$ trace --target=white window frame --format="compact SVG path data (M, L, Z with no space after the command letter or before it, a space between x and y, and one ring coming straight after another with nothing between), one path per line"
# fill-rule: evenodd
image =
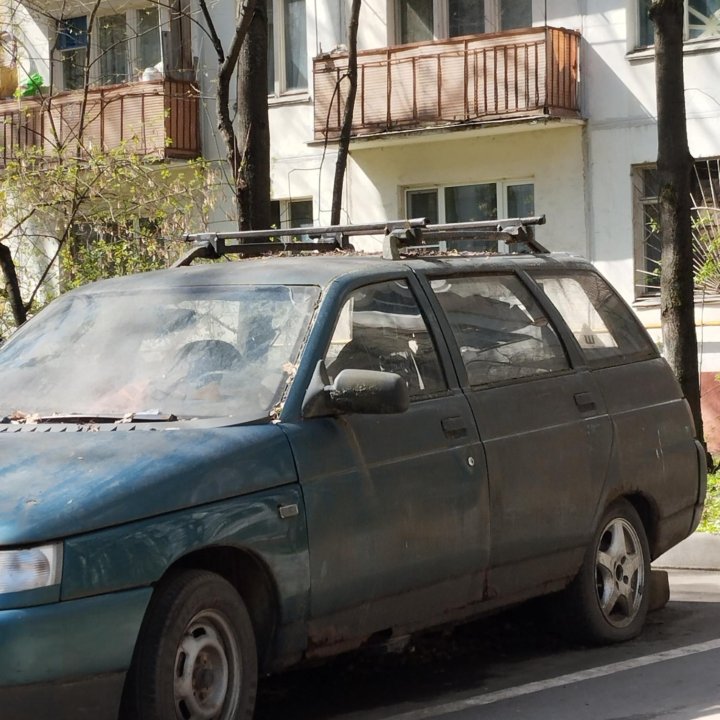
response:
M450 27L448 0L433 0L433 40L448 39ZM485 20L485 34L500 32L501 20L501 5L504 0L485 0L486 5ZM400 34L401 25L400 20L400 8L402 0L394 0L394 11L390 14L393 26L388 28L393 39L389 44L401 43Z
M536 183L532 177L523 179L501 180L481 180L470 182L447 183L440 185L429 185L407 186L401 188L402 196L402 205L406 218L408 214L408 193L436 191L438 201L438 220L441 224L446 222L445 188L479 185L496 185L496 194L498 202L497 213L499 219L508 218L508 201L507 194L510 187L521 185L532 185L535 193Z
M704 37L694 38L690 38L690 28L691 20L689 0L684 0L683 38L684 42L694 43L701 42L720 42L720 33ZM641 14L646 3L642 0L637 0L636 5L635 22L636 26L635 35L635 48L640 50L653 47L653 45L647 45L641 42L641 30L643 25L642 21Z
M307 49L309 45L307 37L307 21L308 5L307 0L305 4L306 20L306 56L305 60L306 66L306 75L308 87L287 89L285 24L285 0L267 0L268 4L272 4L273 20L273 35L272 39L273 45L274 73L273 93L269 93L269 97L277 97L289 95L302 95L307 96L311 80L310 67L307 56Z
M98 15L95 20L95 26L91 34L90 45L86 48L90 56L89 62L90 66L89 81L91 85L97 86L101 78L100 63L100 57L103 52L99 45L99 35L98 28L104 17L120 15L124 14L126 18L128 56L128 82L139 80L144 68L139 68L131 75L138 58L137 38L138 20L138 12L151 7L158 9L158 32L160 36L160 62L164 63L162 35L163 29L169 28L170 17L168 8L155 5L143 5L136 8L131 8L121 12L106 12L102 15ZM57 71L54 76L60 79L64 87L64 78L62 68L62 61L63 51L57 51L54 61L57 65Z

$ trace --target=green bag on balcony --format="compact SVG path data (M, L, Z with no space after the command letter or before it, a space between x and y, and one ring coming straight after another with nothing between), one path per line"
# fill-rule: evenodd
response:
M19 87L16 93L19 97L27 97L39 94L44 83L43 77L38 73L33 73L23 85Z

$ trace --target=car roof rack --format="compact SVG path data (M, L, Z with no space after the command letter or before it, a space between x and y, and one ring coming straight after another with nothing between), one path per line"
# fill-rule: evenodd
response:
M443 224L428 224L426 217L355 225L314 226L294 228L189 234L183 239L192 244L191 249L176 262L173 267L188 266L196 259L218 259L231 253L249 257L283 253L296 254L304 252L325 253L339 250L354 251L350 237L384 234L383 258L396 259L415 253L427 254L434 250L444 254L455 244L462 250L478 251L471 243L502 240L510 246L515 245L519 251L534 253L548 253L547 249L535 240L532 226L545 224L545 215L530 217ZM297 240L298 237L307 237L313 240Z

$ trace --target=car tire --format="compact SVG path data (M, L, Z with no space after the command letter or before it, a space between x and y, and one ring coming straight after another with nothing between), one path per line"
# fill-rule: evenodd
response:
M253 714L257 685L257 655L252 623L244 603L234 587L219 575L201 570L185 570L174 574L158 586L143 622L131 669L127 677L121 717L130 720L197 720L208 718L215 720L249 720Z
M650 589L650 552L645 528L635 508L625 499L611 503L603 516L588 548L581 569L565 594L564 618L577 639L599 644L622 642L637 636L642 630L648 610Z

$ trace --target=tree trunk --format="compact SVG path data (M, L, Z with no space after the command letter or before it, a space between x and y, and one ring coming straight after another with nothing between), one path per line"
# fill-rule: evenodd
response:
M268 33L266 0L256 0L254 15L244 44L241 50L238 65L238 136L243 150L240 167L240 176L243 182L238 184L239 227L244 230L269 228L271 224L270 207L270 145L267 96L267 69Z
M345 105L334 178L330 225L340 225L343 188L350 143L355 101L357 92L357 37L360 11L362 0L352 0L351 13L348 28L348 67L346 77L349 83L348 93Z
M8 298L16 327L22 325L27 319L27 313L24 305L22 301L21 293L15 267L10 250L5 244L0 243L0 269L4 278L5 291Z
M670 364L690 405L694 417L697 436L703 441L703 430L701 413L697 339L695 331L693 261L690 197L693 160L689 151L686 124L683 65L683 0L654 0L650 10L650 17L655 25L656 82L658 125L658 156L657 163L659 184L661 253L661 321L665 356Z

